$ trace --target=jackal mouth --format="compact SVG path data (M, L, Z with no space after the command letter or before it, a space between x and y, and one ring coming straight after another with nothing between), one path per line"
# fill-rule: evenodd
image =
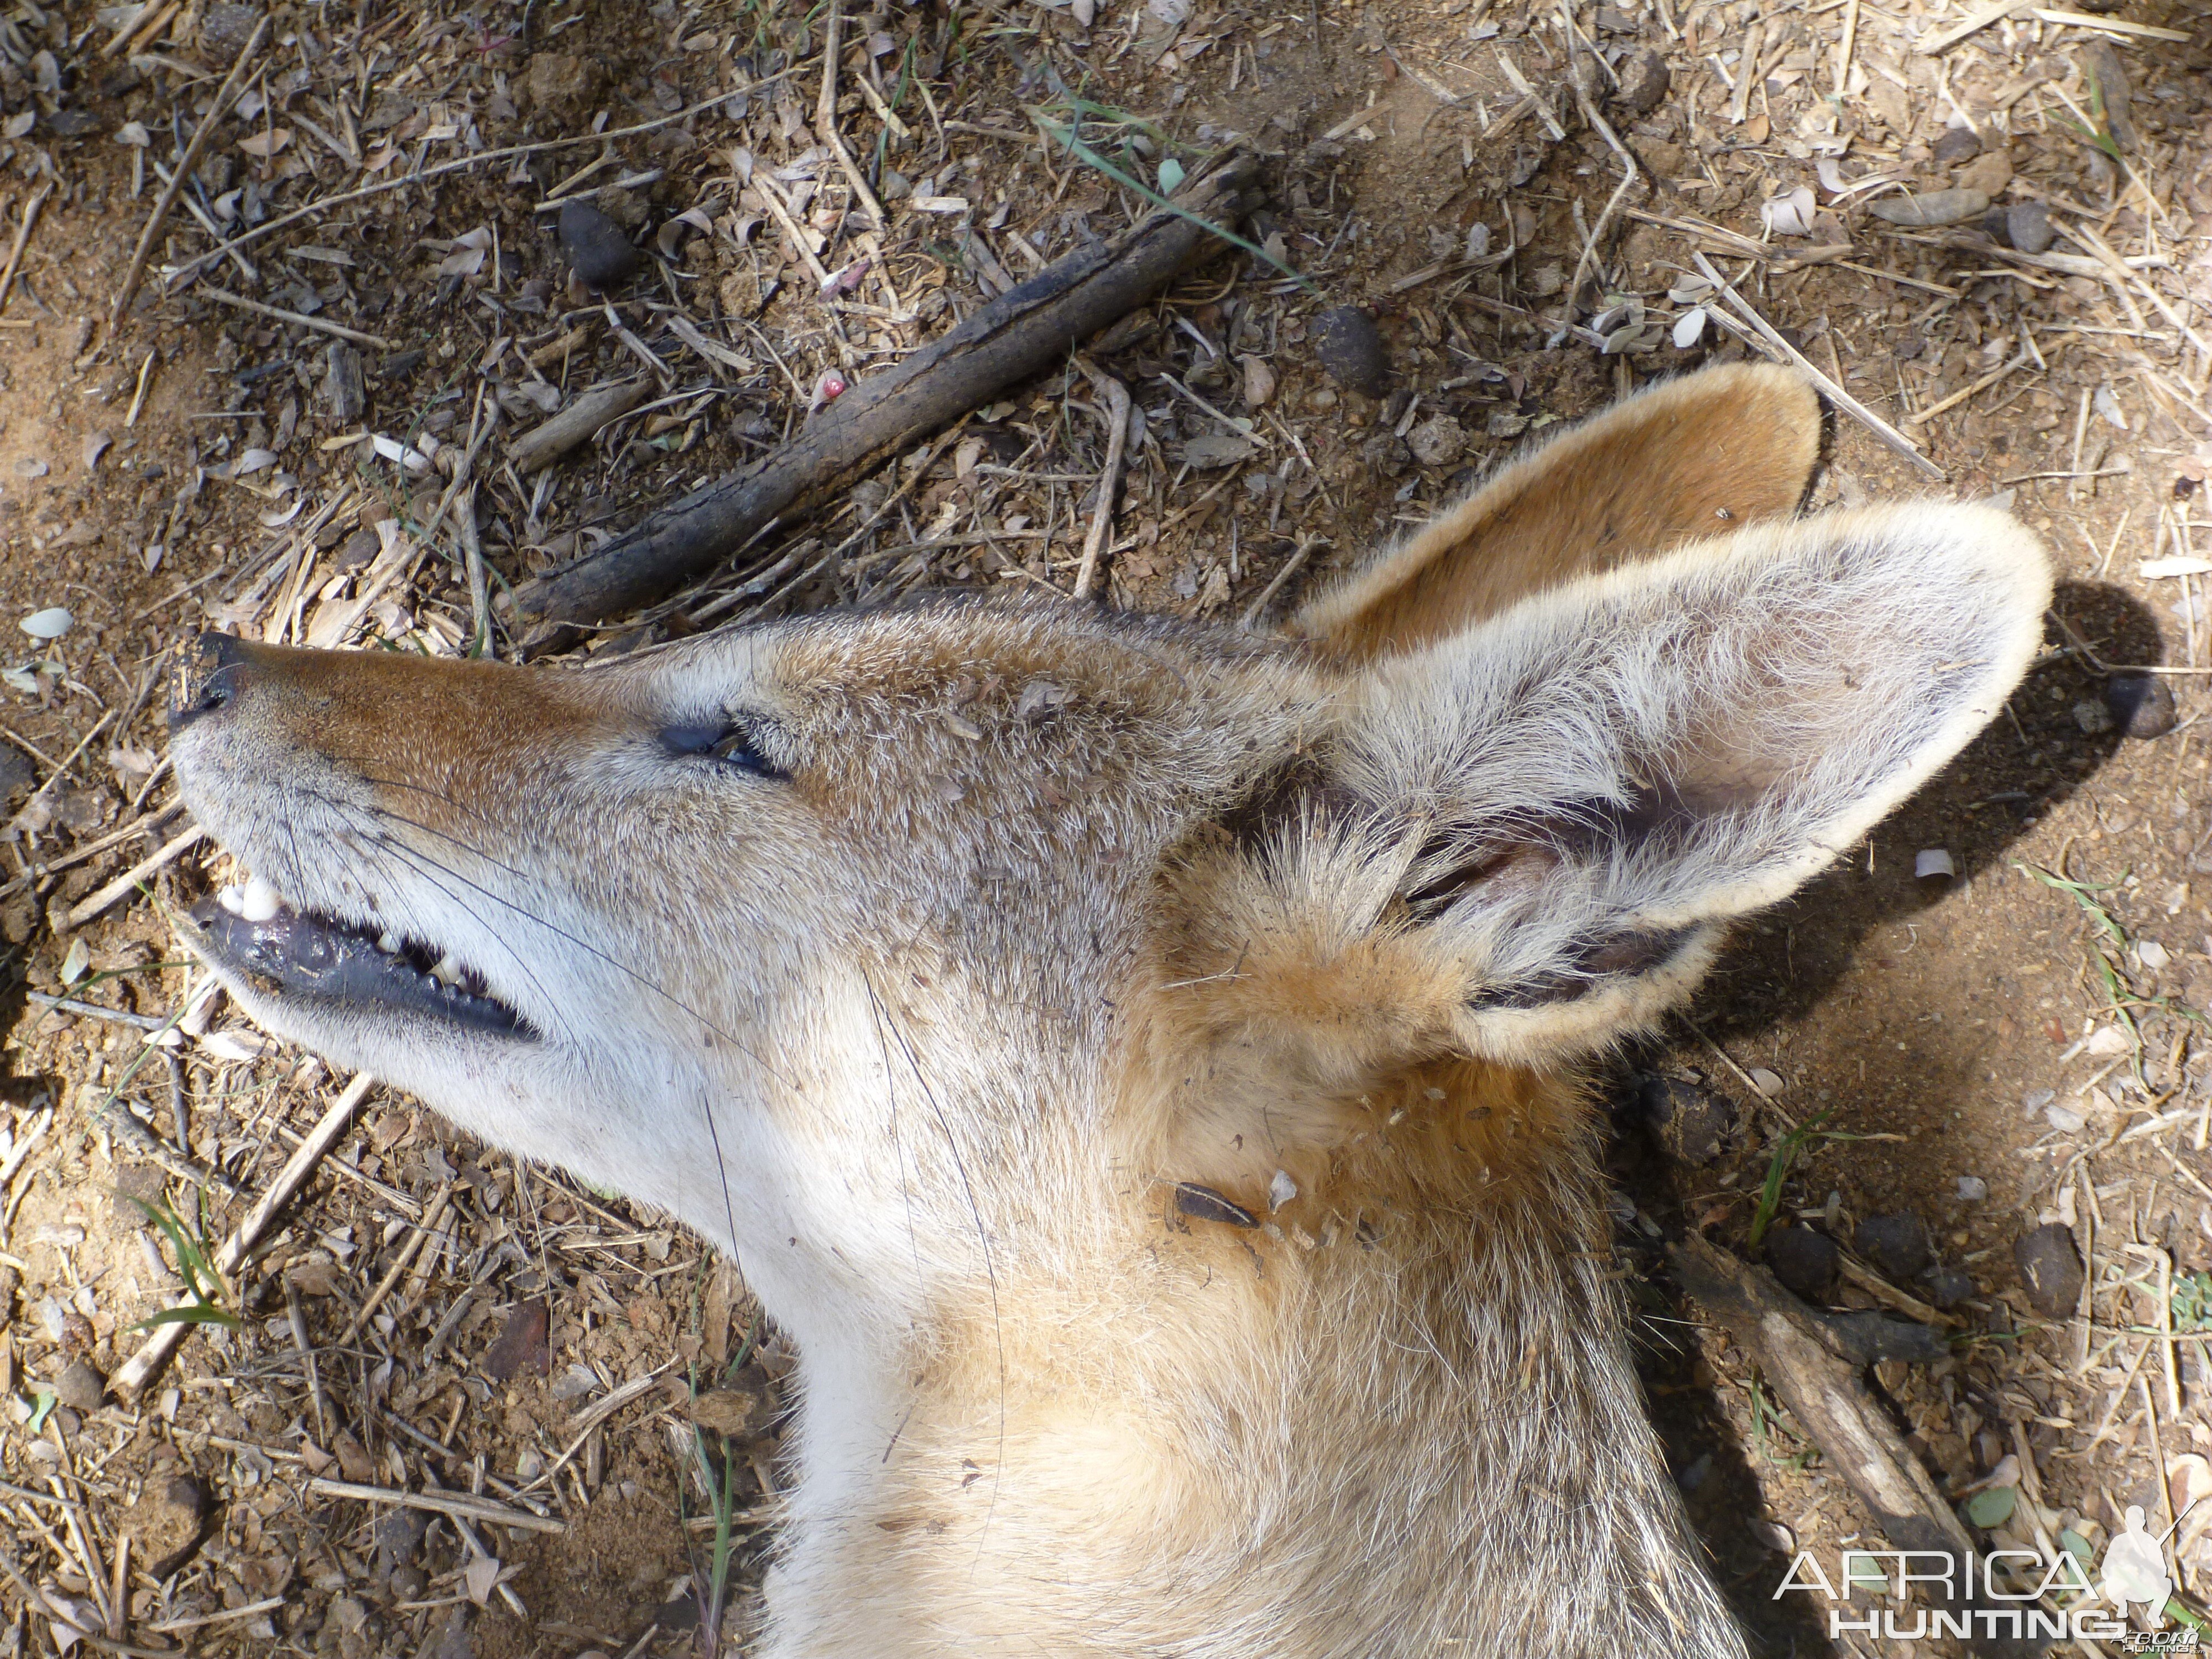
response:
M211 961L275 993L353 1007L369 1004L503 1036L533 1039L538 1034L515 1010L489 994L482 975L436 947L398 933L361 926L285 903L258 877L243 887L228 887L191 910L198 947Z

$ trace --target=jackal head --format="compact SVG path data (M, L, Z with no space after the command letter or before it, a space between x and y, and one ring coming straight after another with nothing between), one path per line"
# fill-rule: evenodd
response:
M692 639L576 670L203 641L172 717L184 798L252 878L196 915L194 944L253 1015L279 1034L408 1089L483 1136L668 1208L738 1250L774 1313L789 1323L902 1313L942 1277L974 1274L979 1237L1009 1255L1158 1188L1263 1213L1272 1174L1351 1133L1364 1097L1423 1066L1551 1066L1643 1029L1693 987L1732 920L1782 897L1857 839L1996 715L2038 644L2050 578L2034 538L1996 511L1924 502L1793 521L1818 448L1814 398L1780 371L1730 368L1661 386L1551 443L1269 638L1052 602L958 599L811 616Z

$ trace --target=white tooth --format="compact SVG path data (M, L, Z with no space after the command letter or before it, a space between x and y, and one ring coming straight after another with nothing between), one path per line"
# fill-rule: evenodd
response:
M458 984L460 975L460 968L449 953L441 957L430 970L432 976L442 982L450 986Z
M276 890L262 877L256 875L250 879L242 896L239 914L250 923L269 921L279 912L280 900Z
M243 890L240 886L227 884L219 889L216 897L221 907L228 913L237 915L242 912Z
M376 941L378 950L386 954L397 955L402 948L404 939L394 930L386 930Z

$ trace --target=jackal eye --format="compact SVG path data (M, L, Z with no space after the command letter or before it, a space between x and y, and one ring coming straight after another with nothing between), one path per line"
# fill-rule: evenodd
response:
M739 720L720 725L688 725L663 727L659 735L663 746L672 757L700 757L714 760L735 769L763 777L781 779L788 775L762 748L763 732L757 724Z

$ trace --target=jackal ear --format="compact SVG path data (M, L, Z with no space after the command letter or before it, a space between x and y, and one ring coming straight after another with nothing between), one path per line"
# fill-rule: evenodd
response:
M1547 588L1796 510L1803 500L1820 449L1820 401L1807 381L1783 368L1742 364L1717 367L1655 385L1515 460L1415 536L1384 551L1336 588L1311 601L1291 623L1291 633L1325 643L1346 660L1364 661L1418 648L1462 631Z
M1302 888L1364 904L1374 933L1411 951L1455 1043L1505 1060L1601 1043L1650 1022L1695 985L1729 920L1779 900L1836 857L1969 742L1999 711L2039 644L2051 579L2040 544L2011 518L1986 508L1921 503L1761 526L1542 595L1461 636L1369 669L1329 784L1338 799L1362 803L1328 834L1309 816Z

